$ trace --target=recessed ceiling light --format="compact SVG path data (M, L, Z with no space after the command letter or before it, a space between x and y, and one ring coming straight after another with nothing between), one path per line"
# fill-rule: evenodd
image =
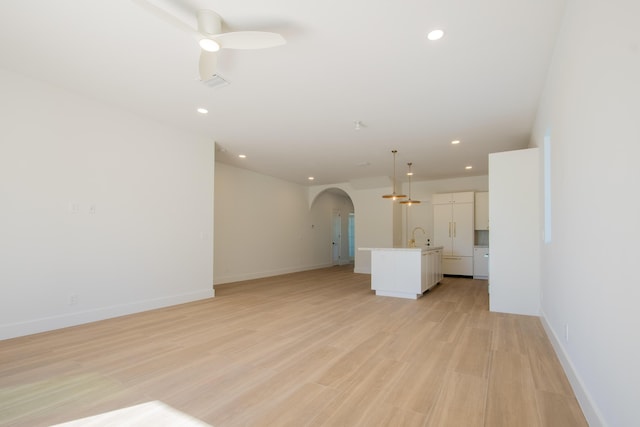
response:
M200 47L204 50L208 52L216 52L220 50L220 45L215 41L211 39L206 38L202 38L199 42Z
M431 41L435 41L441 39L444 35L444 31L440 29L437 29L430 31L427 36L427 38Z
M313 181L315 178L313 176L309 176L308 179L308 180Z
M467 170L469 170L473 168L471 167L473 166L469 165L464 168Z
M247 156L243 154L239 154L238 157L244 159L247 157Z
M455 140L451 141L452 146L453 145L456 145L460 143L460 140Z
M207 114L208 112L208 110L204 108L199 108L198 107L197 112L203 114Z

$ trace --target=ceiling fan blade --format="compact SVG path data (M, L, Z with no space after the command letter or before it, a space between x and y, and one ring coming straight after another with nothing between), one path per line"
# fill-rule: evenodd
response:
M216 53L206 51L201 49L201 53L199 63L199 73L201 81L205 81L209 80L216 74L216 70L217 58Z
M220 44L221 48L238 49L258 49L275 47L286 44L286 40L278 33L255 31L239 31L219 34L210 37Z
M198 26L198 31L203 34L209 35L216 34L220 34L222 31L221 17L218 14L210 10L198 10L196 14Z
M135 3L149 12L155 15L162 20L175 27L181 30L192 34L197 33L197 31L173 15L163 9L156 6L152 4L145 0L131 0Z

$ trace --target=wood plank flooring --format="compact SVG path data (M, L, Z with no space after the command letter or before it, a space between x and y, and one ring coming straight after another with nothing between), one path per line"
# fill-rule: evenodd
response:
M0 342L0 426L41 426L59 423L156 400L214 426L584 426L588 425L537 317L489 313L486 281L448 277L418 301L375 296L370 289L370 276L352 273L352 265L216 286L216 298Z

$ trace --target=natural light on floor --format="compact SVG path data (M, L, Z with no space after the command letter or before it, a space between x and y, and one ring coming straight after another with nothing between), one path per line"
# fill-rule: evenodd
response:
M176 426L185 427L211 427L210 425L177 410L159 401L151 401L145 403L113 411L56 425L51 427L94 426L117 426L122 427L137 426L172 427Z

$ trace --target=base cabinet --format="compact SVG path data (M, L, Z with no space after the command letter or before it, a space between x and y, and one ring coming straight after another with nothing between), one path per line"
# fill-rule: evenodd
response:
M371 285L377 296L389 296L402 298L417 299L425 292L439 283L442 279L442 248L421 249L389 248L361 248L361 250L371 250L371 256L372 272Z
M450 256L444 255L442 263L444 274L469 276L473 276L473 257L467 256Z
M473 275L474 279L488 279L489 275L489 247L479 247L474 249L474 262Z
M443 279L442 266L442 249L426 250L422 254L423 261L422 262L423 266L422 273L423 286L422 291L423 293L438 284Z

